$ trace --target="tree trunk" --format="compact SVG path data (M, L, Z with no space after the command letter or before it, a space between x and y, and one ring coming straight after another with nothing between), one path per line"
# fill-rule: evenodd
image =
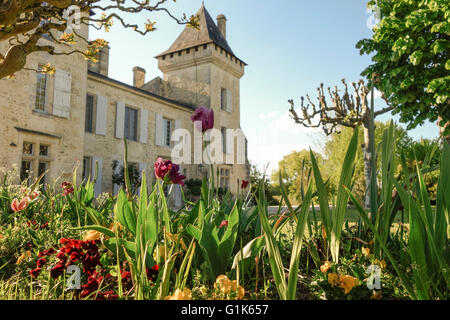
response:
M364 137L364 148L363 152L364 162L364 169L365 181L366 193L364 199L364 207L366 208L370 208L370 195L371 173L371 160L372 156L370 146L370 138L369 123L365 120L363 129Z
M445 130L450 127L450 121L449 121L442 127L440 127L440 136L442 137L443 141L446 140L450 145L450 134L447 134L445 137L444 134ZM441 118L439 118L439 119L438 126L441 120Z

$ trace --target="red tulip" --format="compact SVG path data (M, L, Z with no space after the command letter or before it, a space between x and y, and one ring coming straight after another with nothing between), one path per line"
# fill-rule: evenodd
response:
M243 180L242 179L241 188L242 189L246 189L248 187L249 183L249 181Z
M165 177L167 173L169 173L172 168L172 162L169 160L165 160L165 162L162 158L158 158L154 166L155 168L155 176L160 179L164 180Z
M163 160L162 158L158 158L155 164L155 176L159 179L163 180L170 184L179 184L184 186L184 182L185 176L179 173L179 165L173 163L169 160Z
M214 127L214 114L213 110L202 106L199 106L195 111L193 115L191 115L191 119L195 124L198 130L204 132Z

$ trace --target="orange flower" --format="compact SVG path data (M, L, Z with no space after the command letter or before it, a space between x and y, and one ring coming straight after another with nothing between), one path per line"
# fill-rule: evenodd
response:
M370 255L370 248L365 248L364 246L361 250L364 256L366 256L366 257Z
M21 255L16 262L17 265L22 263L25 260L31 258L31 251L27 251Z
M331 262L329 261L325 261L325 263L320 267L320 271L323 273L326 273L329 269L331 266Z
M375 290L373 290L373 292L371 296L371 299L374 300L381 300L383 296L382 295L381 291L379 292Z
M339 287L344 289L345 294L348 294L352 289L354 287L359 285L359 281L357 278L347 275L340 275L339 280Z
M379 260L377 259L373 262L379 265L382 269L385 269L387 265L385 261L383 260Z
M328 281L331 285L332 287L336 286L339 282L339 275L335 273L329 273L328 276Z
M175 293L171 296L168 296L163 299L166 300L192 300L192 293L190 289L186 288L184 288L182 292L180 289L176 289Z
M89 241L96 240L100 240L102 233L98 232L100 231L93 230L89 230L85 235L84 240L85 241L91 240Z

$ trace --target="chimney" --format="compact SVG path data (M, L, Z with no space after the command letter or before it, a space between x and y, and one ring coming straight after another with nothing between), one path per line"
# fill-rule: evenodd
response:
M141 88L145 83L145 77L146 73L145 69L144 69L140 67L136 66L132 69L133 73L133 86L139 88Z
M109 67L109 52L110 48L107 44L106 46L102 47L99 52L98 55L98 62L94 63L91 61L88 62L88 69L91 71L98 73L107 77L108 77Z
M217 16L217 24L219 29L225 40L226 38L226 21L227 21L226 17L222 14L218 15L220 16Z

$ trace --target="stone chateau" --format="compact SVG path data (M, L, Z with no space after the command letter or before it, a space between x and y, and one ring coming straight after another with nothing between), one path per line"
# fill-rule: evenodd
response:
M200 30L186 27L170 48L156 57L163 76L146 82L146 71L140 67L133 68L133 86L108 77L110 47L105 48L99 53L99 63L88 63L81 54L51 56L45 53L33 53L28 58L26 69L17 73L13 79L0 79L0 167L12 168L16 163L23 178L31 171L33 180L48 170L42 181L52 184L55 179L71 181L74 168L78 167L78 180L92 176L98 162L98 177L95 187L96 195L105 192L117 193L118 186L113 183L113 162L123 166L123 137L127 138L129 165L140 171L147 170L147 178L154 181L153 165L158 157L169 159L176 142L171 141L171 133L178 128L188 129L194 137L194 128L190 118L196 107L205 106L213 109L215 114L215 127L223 132L227 129L240 129L240 80L243 75L246 64L235 55L226 39L226 19L224 15L218 15L217 25L203 5L198 12L200 19ZM238 187L238 180L248 179L249 171L248 160L243 164L229 164L217 165L220 177L218 185L235 193ZM209 172L209 165L195 164L193 158L190 164L181 164L181 172L189 179L200 179ZM50 62L56 70L53 75L46 75L35 71ZM222 141L223 154L230 154L230 141ZM73 47L84 52L84 42L80 38ZM88 39L88 27L83 27L76 32ZM6 47L0 43L0 52L4 53ZM245 160L247 146L245 141ZM51 41L43 38L42 42Z

